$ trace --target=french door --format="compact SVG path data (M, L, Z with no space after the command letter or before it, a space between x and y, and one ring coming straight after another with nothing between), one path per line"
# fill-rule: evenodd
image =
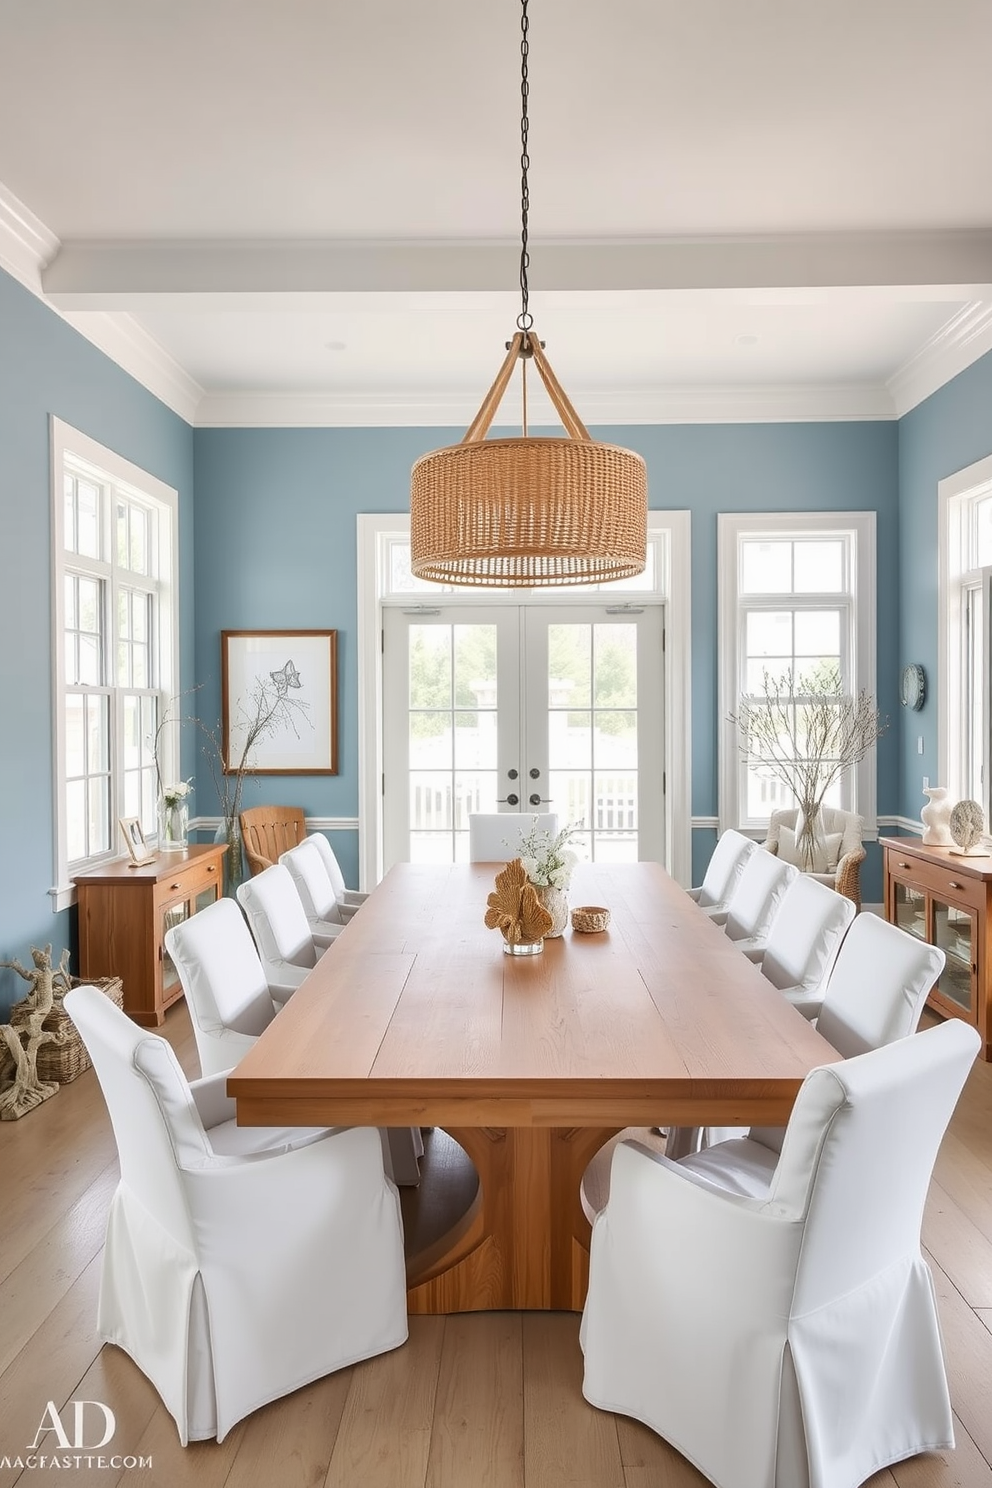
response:
M573 845L583 858L600 861L664 860L663 604L609 605L604 603L508 605L451 604L383 610L383 734L384 868L398 861L447 862L468 860L470 812L552 812L579 828Z

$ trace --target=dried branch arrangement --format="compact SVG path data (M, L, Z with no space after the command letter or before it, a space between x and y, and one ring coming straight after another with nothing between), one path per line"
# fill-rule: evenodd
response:
M888 727L888 719L879 713L874 696L863 690L853 696L843 693L837 668L829 668L795 679L791 671L776 679L764 672L762 698L741 698L737 712L729 717L738 726L741 757L765 768L793 794L802 812L802 832L808 832L808 847L812 850L812 831L827 793L837 779L867 756Z

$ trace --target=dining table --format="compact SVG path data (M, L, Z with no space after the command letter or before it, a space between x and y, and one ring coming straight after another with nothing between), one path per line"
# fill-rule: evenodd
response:
M590 1227L580 1204L581 1174L600 1146L625 1126L784 1125L809 1069L841 1057L660 864L641 862L579 864L568 892L572 906L601 905L611 912L606 930L584 934L570 927L531 957L505 955L501 932L484 926L484 915L501 863L399 864L391 868L227 1080L240 1124L417 1126L443 1129L469 1156L479 1176L474 1198L446 1231L419 1254L407 1255L408 1306L415 1314L497 1309L582 1309L587 1282Z

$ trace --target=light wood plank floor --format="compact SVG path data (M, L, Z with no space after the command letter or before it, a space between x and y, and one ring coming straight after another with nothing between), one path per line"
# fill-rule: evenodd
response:
M504 1313L412 1318L408 1344L386 1356L343 1371L254 1414L223 1442L180 1448L173 1422L140 1372L119 1350L97 1346L94 1325L104 1223L117 1169L113 1138L95 1077L89 1071L26 1119L0 1125L0 1488L41 1481L41 1474L5 1465L3 1459L25 1454L49 1401L99 1400L113 1408L118 1424L111 1450L151 1460L151 1467L118 1471L93 1467L43 1477L46 1482L172 1488L539 1488L699 1488L704 1479L665 1443L637 1423L594 1410L583 1401L577 1315ZM871 1479L873 1488L992 1488L992 1065L976 1064L939 1156L924 1232L939 1294L958 1429L957 1450L918 1458ZM189 1074L199 1073L188 1017L182 1004L170 1013L164 1029ZM428 1203L407 1221L429 1227Z

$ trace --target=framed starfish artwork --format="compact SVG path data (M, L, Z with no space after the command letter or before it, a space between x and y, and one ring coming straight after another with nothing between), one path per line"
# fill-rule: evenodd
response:
M337 774L337 631L225 631L221 632L223 761L225 774Z

